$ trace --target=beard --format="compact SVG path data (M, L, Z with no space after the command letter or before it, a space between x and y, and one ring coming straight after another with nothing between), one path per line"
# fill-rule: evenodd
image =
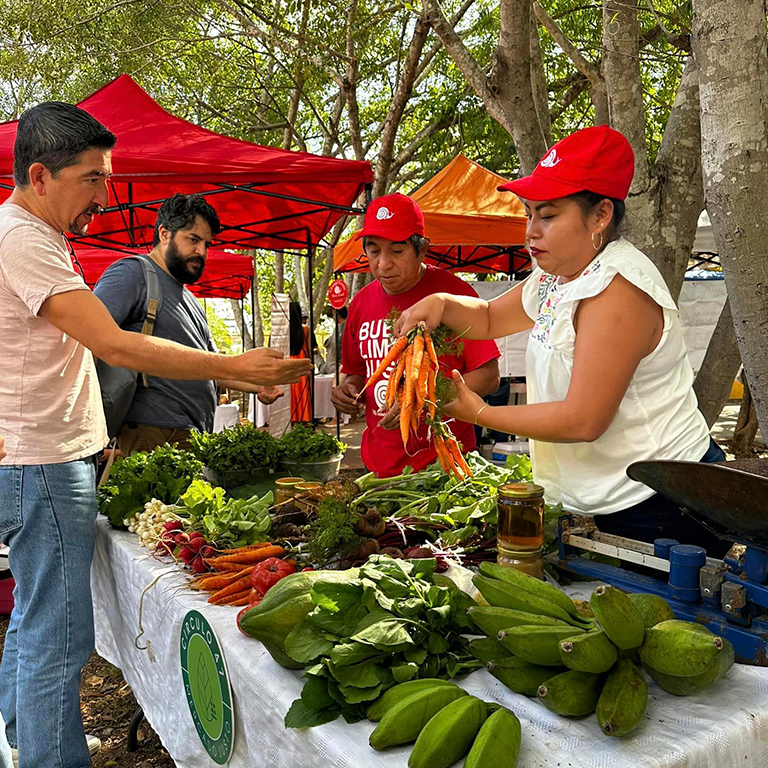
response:
M186 285L190 285L196 283L202 275L205 265L205 261L201 258L197 256L188 259L182 256L173 238L169 242L166 250L165 257L166 264L171 275L179 282Z

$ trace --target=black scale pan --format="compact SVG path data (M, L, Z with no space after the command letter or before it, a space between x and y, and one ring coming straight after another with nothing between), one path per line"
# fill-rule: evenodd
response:
M661 495L676 503L689 515L721 538L743 544L748 544L768 551L768 460L747 459L727 462L713 463L673 461L645 461L633 463L626 472L630 478L647 485Z

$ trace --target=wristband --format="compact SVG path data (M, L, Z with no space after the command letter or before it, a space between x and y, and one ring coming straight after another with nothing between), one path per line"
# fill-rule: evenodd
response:
M489 404L485 403L487 404L485 404L479 408L474 419L474 425L479 426L478 423L478 419L483 410L488 407Z

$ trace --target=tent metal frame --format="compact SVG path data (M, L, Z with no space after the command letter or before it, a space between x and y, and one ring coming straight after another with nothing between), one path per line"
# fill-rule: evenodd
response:
M454 270L473 272L475 267L482 267L491 260L504 256L508 256L508 267L507 272L510 276L522 270L514 270L514 258L522 259L529 267L531 263L530 257L522 246L480 245L467 246L459 245L450 245L445 252L437 252L431 248L427 250L427 256L440 266ZM368 269L367 262L362 255L347 263L337 274L360 272ZM456 254L455 258L451 258L451 254ZM487 249L494 249L488 254ZM492 269L497 273L502 270Z

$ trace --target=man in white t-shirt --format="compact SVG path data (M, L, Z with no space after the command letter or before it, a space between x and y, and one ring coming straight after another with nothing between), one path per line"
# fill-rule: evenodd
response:
M63 232L82 234L108 201L108 185L115 136L83 110L60 102L47 102L25 112L19 121L14 153L14 193L0 208L0 339L0 428L8 455L0 468L0 541L10 545L10 566L15 579L14 608L6 636L0 671L0 711L20 768L79 768L90 765L89 746L84 735L79 703L80 673L94 646L90 570L95 538L95 455L108 443L93 354L113 365L175 379L232 379L263 385L294 382L310 371L309 360L283 360L280 352L260 348L235 357L190 349L165 339L120 330L103 304L73 269Z

